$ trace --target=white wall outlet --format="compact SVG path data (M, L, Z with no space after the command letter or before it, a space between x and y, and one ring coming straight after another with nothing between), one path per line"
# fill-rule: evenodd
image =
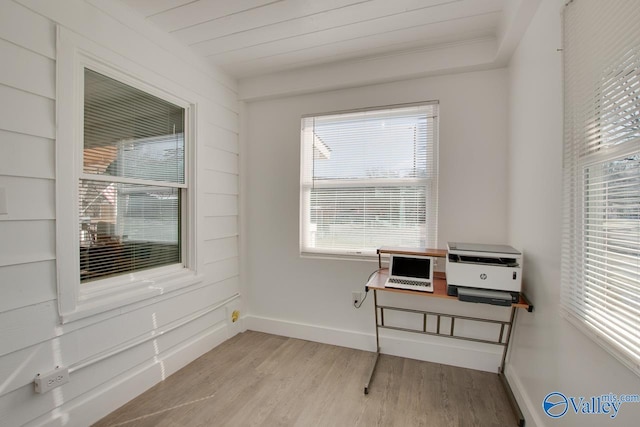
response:
M35 388L36 393L46 393L52 389L62 385L69 382L69 375L68 368L59 368L59 367L52 371L45 374L38 374L34 380Z
M361 291L353 291L352 294L352 304L355 305L359 305L362 300L363 296Z

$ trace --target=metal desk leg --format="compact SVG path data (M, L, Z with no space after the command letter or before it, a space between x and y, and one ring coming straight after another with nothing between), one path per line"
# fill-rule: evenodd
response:
M512 334L512 332L515 322L516 310L518 309L515 307L511 307L511 313L509 323L509 330L506 339L501 362L499 369L500 372L504 372L506 358Z
M504 372L507 353L509 348L510 340L515 322L516 310L518 309L512 306L509 327L509 331L507 335L503 352L503 355L498 375L509 400L511 406L517 419L517 425L520 427L524 427L525 423L524 417L508 382Z
M376 352L374 362L370 372L368 380L365 384L364 389L364 394L368 394L371 382L376 369L377 364L380 353L379 338L378 318L378 314L377 293L375 289L373 291L374 300L375 322L376 344Z

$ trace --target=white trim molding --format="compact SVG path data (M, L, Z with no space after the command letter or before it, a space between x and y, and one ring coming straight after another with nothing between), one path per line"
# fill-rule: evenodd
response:
M390 355L490 372L497 373L503 349L491 345L465 342L439 337L426 337L421 341L409 338L407 333L396 333L392 332L380 334L380 341L381 353ZM375 352L375 334L341 329L331 328L277 319L249 315L244 318L244 325L245 329L261 332L334 345L366 351Z
M197 102L183 88L150 70L84 38L58 25L57 30L56 141L56 247L58 306L62 323L66 323L201 283L203 279L197 254L196 155ZM186 140L185 168L186 192L186 201L183 207L183 253L181 264L151 269L80 285L79 259L78 194L77 190L82 159L83 80L85 66L182 107L186 112L185 128Z

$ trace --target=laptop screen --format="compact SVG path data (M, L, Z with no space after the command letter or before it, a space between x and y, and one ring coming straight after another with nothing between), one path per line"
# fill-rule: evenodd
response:
M415 278L428 280L432 279L433 270L431 264L433 260L429 257L421 257L409 256L393 255L391 261L391 276L396 276Z

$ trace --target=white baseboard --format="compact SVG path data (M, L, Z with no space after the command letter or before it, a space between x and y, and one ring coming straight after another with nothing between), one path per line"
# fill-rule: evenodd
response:
M497 373L501 358L502 347L441 337L426 336L394 331L383 331L380 335L380 341L381 353L420 360ZM367 351L375 351L375 335L370 333L325 327L256 316L245 316L243 326L248 330L262 332Z
M53 411L31 421L27 426L82 426L92 424L153 386L195 359L225 341L231 336L246 329L367 351L375 351L375 335L354 331L344 330L254 316L245 316L232 328L224 321L159 355L155 360L151 360L68 402L64 403ZM462 342L462 346L455 340L438 337L429 337L429 342L416 341L403 336L411 334L392 334L380 335L381 353L492 372L495 372L501 354L481 348L473 348L475 343ZM512 371L506 371L519 402L525 401L528 409L532 408L530 400L520 391L524 389ZM539 426L545 425L536 420Z
M110 381L62 405L50 412L28 423L27 426L86 426L94 423L150 388L205 353L209 351L228 339L229 333L227 323L222 322L161 354L149 361L114 378Z
M249 315L245 317L243 325L245 329L260 332L317 342L351 348L367 351L375 351L375 336L352 331L321 327L319 326L294 322L289 322L281 320Z
M519 405L525 419L525 427L542 427L546 425L545 421L539 416L542 402L534 402L526 391L518 374L509 364L504 371L515 398Z

